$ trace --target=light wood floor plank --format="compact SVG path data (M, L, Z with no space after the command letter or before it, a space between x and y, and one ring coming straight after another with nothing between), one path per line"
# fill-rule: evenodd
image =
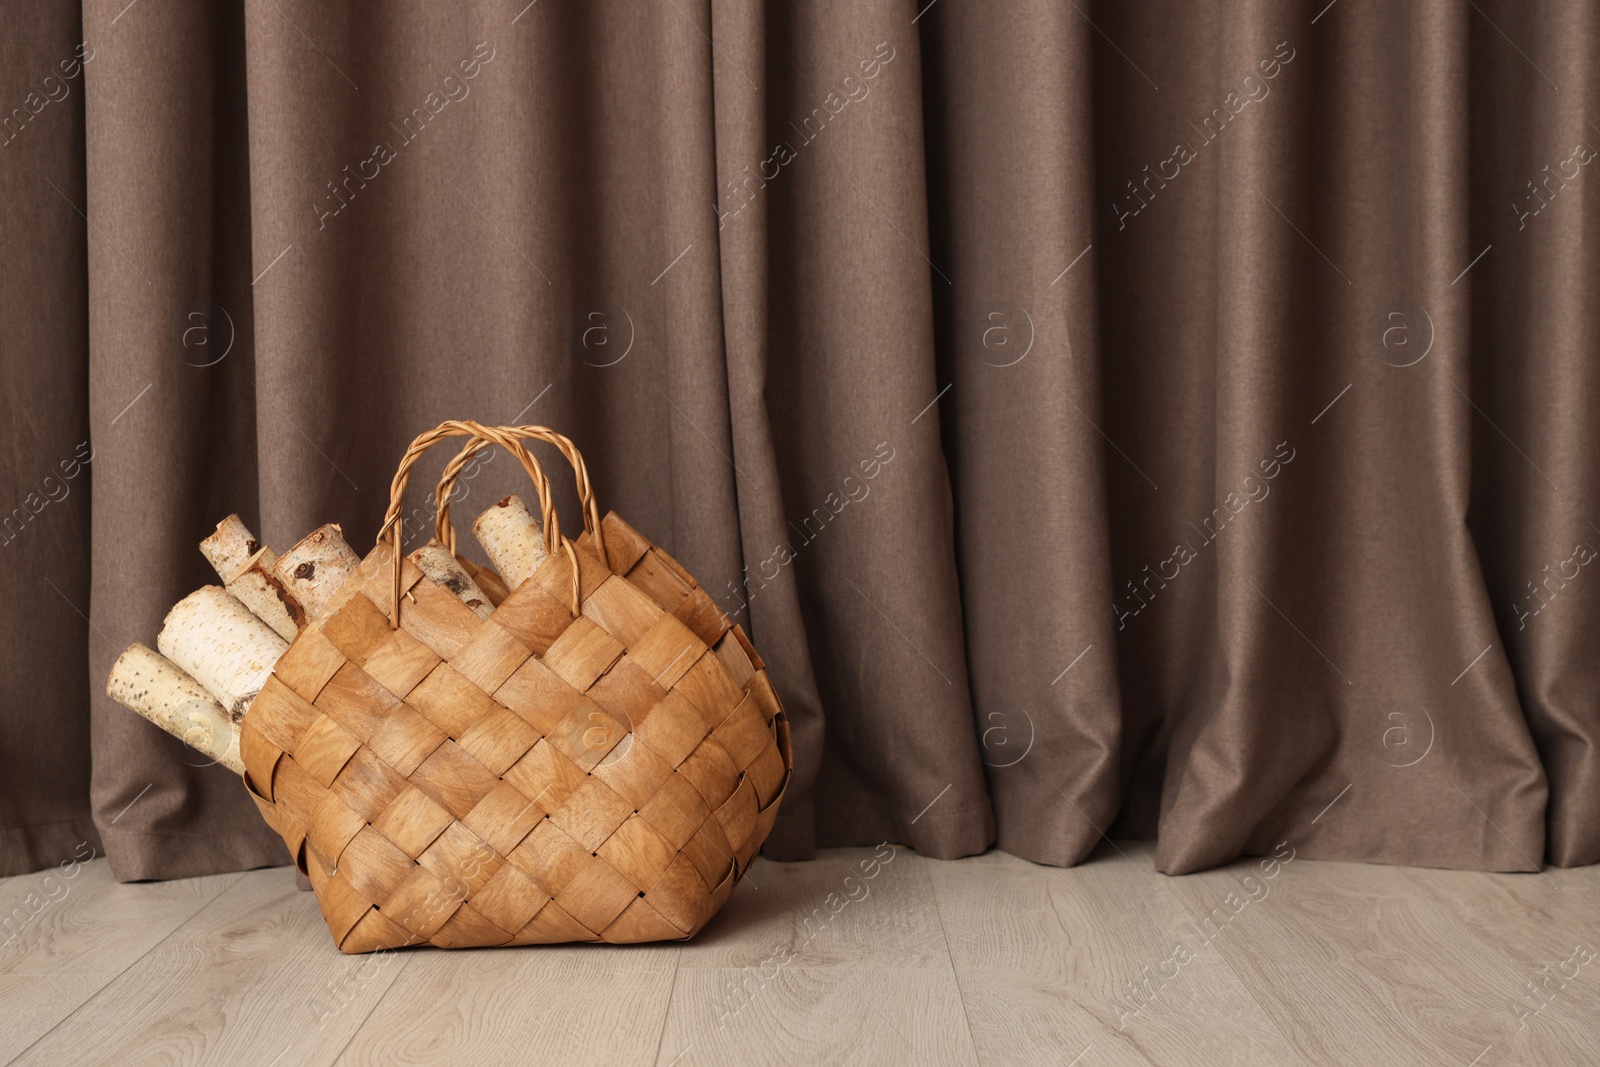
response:
M368 1018L337 1063L342 1066L412 1064L647 1064L655 1061L680 946L672 942L664 945L618 946L578 945L456 951L408 950L409 966Z
M337 952L310 895L298 891L288 867L246 872L168 937L114 979L16 1061L22 1064L231 1063L327 1064L333 1062L382 993L404 968L404 957L347 957Z
M698 938L683 948L658 1064L729 1063L976 1063L975 1052L928 873L929 861L903 848L824 850L809 864L779 864L757 861L746 884Z
M0 948L0 1063L7 1063L67 1019L118 974L124 971L235 881L238 874L144 885L119 885L103 859L82 864L69 878L60 868L0 881L0 908L14 920L0 938L10 937Z
M680 970L657 1067L738 1064L760 1067L796 1064L881 1065L887 1064L970 1065L978 1063L964 1017L960 991L949 969L838 965L814 967L796 965L767 968L765 981L752 980L745 968L684 967ZM749 988L734 1013L726 1006L727 989L741 982Z
M928 862L980 1060L987 1064L1030 1062L1068 1063L1080 1056L1084 1065L1205 1064L1297 1064L1302 1061L1226 964L1213 953L1165 968L1176 976L1146 1003L1129 991L1149 988L1185 932L1187 914L1153 866L1150 845L1119 842L1120 851L1104 847L1084 866L1063 870L1042 867L999 853L952 862ZM1227 1042L1205 1041L1208 1033L1226 1032Z
M1599 1046L1591 1029L1585 1052L1552 1027L1535 1037L1530 1060L1493 1058L1490 1053L1507 1047L1519 1024L1506 1009L1516 991L1515 968L1466 932L1460 916L1488 912L1494 875L1473 873L1460 880L1441 878L1442 872L1301 859L1285 866L1273 882L1262 881L1253 862L1170 880L1196 923L1211 915L1212 944L1307 1060L1317 1063L1477 1063L1481 1067L1510 1062L1591 1063ZM1455 915L1421 887L1430 881L1452 887ZM1247 875L1269 888L1239 909L1227 901L1248 898Z
M115 976L241 877L236 874L144 884L118 884L111 875L108 863L101 858L83 865L74 879L54 882L55 874L44 872L6 880L27 886L24 895L11 888L12 908L33 908L16 902L34 894L46 901L12 941L0 948L0 974L41 976L63 974Z
M1119 843L1069 871L1042 867L1000 854L942 863L906 851L828 850L811 864L756 863L750 880L694 942L631 947L569 946L348 957L336 951L311 895L297 892L287 868L157 884L116 885L103 861L86 864L71 881L36 875L0 880L0 919L11 909L15 937L0 946L0 1063L301 1065L528 1064L1048 1063L1081 1067L1129 1065L1429 1063L1449 1067L1600 1063L1600 870L1498 875L1294 860L1266 879L1257 860L1178 879L1154 873L1152 845ZM1575 945L1598 953L1576 964ZM1548 979L1546 996L1527 988Z
M933 893L924 869L929 861L902 847L824 850L808 863L774 863L758 858L746 880L691 945L683 960L683 967L755 967L783 947L797 966L823 966L846 963L891 967L948 967L948 955Z
M1470 1035L1480 1035L1491 1051L1483 1063L1575 1063L1595 1061L1600 1037L1600 922L1600 881L1594 870L1551 870L1540 876L1431 870L1414 871L1417 888L1441 911L1445 926L1467 936L1462 955L1480 960L1469 982L1483 989L1485 1013L1465 1030Z
M56 975L52 977L0 975L0 1062L7 1064L65 1019L107 983L107 977L91 975Z
M0 943L14 937L16 932L37 912L43 902L62 897L83 871L89 870L96 857L93 849L86 841L75 851L82 861L70 854L57 865L53 865L30 874L0 879Z

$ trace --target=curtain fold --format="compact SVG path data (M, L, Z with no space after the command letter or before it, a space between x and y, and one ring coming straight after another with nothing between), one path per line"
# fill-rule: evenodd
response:
M0 305L4 312L0 388L4 433L0 448L0 584L7 610L0 628L0 782L0 873L29 871L83 854L78 845L102 846L90 811L90 708L84 680L93 634L84 622L89 600L90 489L95 458L87 406L87 315L83 129L84 61L95 62L93 49L83 50L77 11L65 4L29 11L24 32L0 32L0 87L7 102L0 119Z
M194 545L233 510L278 549L331 520L360 548L377 534L395 462L413 436L447 418L550 424L583 448L600 500L676 555L760 647L792 720L796 772L766 854L783 860L888 838L941 858L1000 848L1044 864L1078 863L1109 833L1155 838L1160 869L1184 874L1288 843L1309 857L1497 870L1600 861L1600 472L1595 94L1600 16L1586 4L1265 2L757 4L751 0L493 2L372 10L293 2L50 5L36 0L0 12L0 301L6 439L1 450L0 875L44 868L89 841L126 881L289 862L236 781L101 695L112 660L210 575ZM460 524L524 482L502 455L470 467L452 511ZM428 538L440 455L423 461L403 510L408 544ZM576 494L552 467L556 509L576 533Z

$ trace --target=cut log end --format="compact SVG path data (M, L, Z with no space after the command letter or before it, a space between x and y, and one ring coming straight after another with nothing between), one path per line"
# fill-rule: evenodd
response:
M236 514L232 514L217 524L215 532L200 543L200 549L223 582L227 583L243 571L264 547ZM268 557L265 567L269 572L275 561L270 548L265 548Z
M166 658L142 644L133 644L117 659L107 680L106 693L113 699L210 758L242 776L245 770L239 754L239 727L234 718L197 680Z
M539 522L529 511L519 496L513 494L503 499L480 515L473 524L473 532L485 550L508 590L514 590L535 573L547 558L547 547Z

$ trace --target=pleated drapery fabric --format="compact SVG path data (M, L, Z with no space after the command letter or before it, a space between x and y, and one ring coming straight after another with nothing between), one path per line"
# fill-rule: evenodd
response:
M411 437L447 418L552 425L583 448L601 501L678 557L755 638L794 723L795 776L766 852L777 859L888 839L943 858L998 848L1047 864L1078 863L1108 834L1156 837L1161 870L1186 873L1290 842L1301 856L1498 870L1600 860L1600 429L1599 166L1600 9L1502 0L897 3L758 4L749 0L542 0L357 8L304 1L26 3L0 11L0 492L0 874L30 871L97 849L122 879L180 877L289 861L236 780L101 695L120 649L153 640L167 607L211 578L195 544L233 510L280 550L328 520L362 548L376 535L394 466ZM457 516L527 487L503 455L475 467ZM413 480L410 541L426 538L437 455ZM555 505L576 533L573 490L559 484Z

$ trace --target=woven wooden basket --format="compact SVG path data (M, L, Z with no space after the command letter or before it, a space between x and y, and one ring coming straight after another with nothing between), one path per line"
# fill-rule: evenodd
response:
M570 440L542 426L494 427L454 420L416 438L401 461L377 546L325 613L298 635L242 722L241 748L249 792L308 877L336 944L349 954L424 943L446 948L582 941L622 943L688 938L700 929L730 895L772 827L792 766L787 720L754 647L679 564L614 514L601 518L581 456ZM518 456L540 499L549 559L484 620L416 568L400 551L402 499L413 464L432 445L451 436L469 438L436 487L438 538L455 551L448 497L463 466L484 446L496 443ZM575 543L561 535L544 473L522 439L554 444L575 469L586 531ZM503 589L493 572L479 571L482 586Z

